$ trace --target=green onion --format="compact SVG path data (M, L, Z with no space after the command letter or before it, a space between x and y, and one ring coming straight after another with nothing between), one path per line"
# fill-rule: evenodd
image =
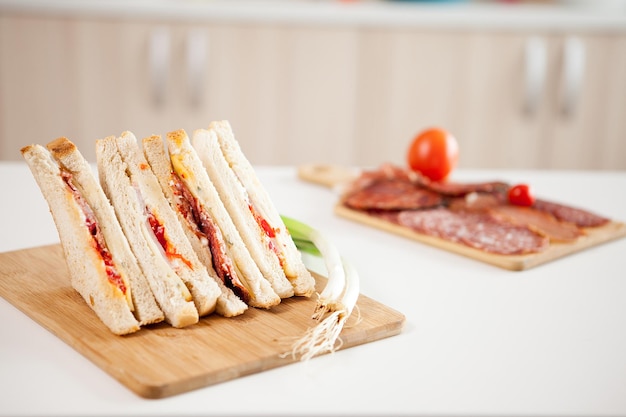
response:
M342 258L335 246L324 237L320 232L306 224L285 216L281 216L296 246L300 251L321 257L324 261L328 274L328 282L319 296L312 317L319 322L315 327L308 329L304 336L293 345L292 356L300 355L302 360L306 360L323 353L332 352L341 347L342 342L339 336L346 321L356 305L359 293L359 279L358 274L352 265Z
M294 238L293 240L297 248L302 252L308 253L315 256L320 257L321 257L321 254L315 245L310 241L309 240L297 239Z

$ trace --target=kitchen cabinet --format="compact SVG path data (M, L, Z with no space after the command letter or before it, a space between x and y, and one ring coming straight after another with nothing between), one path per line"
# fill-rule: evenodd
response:
M455 28L451 26L327 24L317 22L293 23L282 21L239 19L184 19L121 17L62 14L0 13L0 159L19 159L19 147L32 142L42 143L64 134L76 142L89 160L95 160L93 140L131 129L138 137L183 128L188 131L205 126L212 120L229 119L246 154L254 164L296 164L319 161L343 164L376 165L386 160L402 164L410 140L421 129L438 124L450 130L461 144L460 168L495 168L626 169L626 79L626 32L614 29L483 28L478 25Z
M78 144L83 154L95 162L95 147L92 140L129 129L142 125L139 118L130 117L129 110L143 92L142 57L138 55L131 37L126 36L123 23L100 22L59 17L0 16L0 64L2 157L13 159L20 158L19 148L30 143L45 143L59 136L67 136Z
M593 168L626 169L626 121L623 116L626 112L626 36L609 34L586 34L579 37L584 53L584 73L581 77L580 90L571 101L572 109L567 108L566 89L566 56L561 55L561 78L554 87L553 95L549 97L548 105L554 113L547 121L547 137L551 139L548 158L553 168ZM567 39L557 38L555 42L556 46L567 48ZM553 59L558 62L558 56Z
M195 129L205 127L213 120L228 119L252 163L262 164L328 160L328 153L338 161L349 160L352 150L352 124L354 120L356 33L355 29L234 24L190 24L182 22L72 18L64 17L0 16L0 136L0 158L19 159L19 148L29 143L43 143L62 135L75 141L88 159L95 161L94 139L130 130L139 137L184 128L190 133Z
M47 139L41 137L42 133L60 134L73 125L74 115L77 109L71 96L73 90L66 88L71 85L73 76L68 64L71 52L67 47L71 41L64 19L12 19L0 15L0 110L1 148L0 156L5 159L15 159L20 158L18 146Z
M461 149L460 166L470 168L483 167L506 168L555 168L626 169L626 126L622 115L626 109L626 85L623 75L626 71L626 36L617 34L564 33L511 31L429 31L377 29L363 32L360 57L362 74L359 90L363 97L358 104L357 136L362 140L359 158L365 164L375 164L381 160L380 143L386 141L388 146L382 150L382 159L401 162L409 140L421 129L433 125L445 126L458 138Z

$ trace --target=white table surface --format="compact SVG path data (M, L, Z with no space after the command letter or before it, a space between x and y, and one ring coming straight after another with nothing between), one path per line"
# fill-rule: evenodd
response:
M257 167L257 171L281 212L303 220L323 231L360 272L362 293L406 314L406 327L400 335L313 359L160 400L141 399L0 297L0 415L336 415L626 415L626 238L523 272L510 272L345 220L331 213L336 197L330 190L300 182L290 167ZM626 172L490 171L458 171L453 178L463 180L498 179L532 183L538 195L593 210L619 220L626 221ZM21 163L0 163L0 252L59 242L45 202L26 166Z

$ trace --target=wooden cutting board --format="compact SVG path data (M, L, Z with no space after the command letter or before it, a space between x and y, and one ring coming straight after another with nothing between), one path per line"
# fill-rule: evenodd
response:
M419 233L412 230L366 214L360 211L351 209L338 203L334 208L334 212L338 215L354 221L399 235L448 251L509 270L516 271L525 270L581 251L626 236L626 225L620 222L612 221L601 227L585 229L585 235L570 243L551 243L548 249L540 253L520 255L499 255L486 252L457 243ZM331 188L339 187L352 179L358 174L354 171L340 166L330 165L305 165L298 168L298 174L301 179Z
M11 252L0 253L0 295L16 307L138 395L147 398L162 398L293 363L298 359L284 353L289 351L291 343L315 323L310 319L316 298L294 297L269 310L250 309L240 317L228 318L212 315L202 318L198 324L182 329L177 329L165 324L152 325L128 336L114 336L100 321L69 283L69 278L61 247L57 244ZM352 317L340 335L344 349L395 335L401 332L405 319L404 315L361 294L358 300L359 321ZM326 281L324 277L316 276L318 292L322 289Z

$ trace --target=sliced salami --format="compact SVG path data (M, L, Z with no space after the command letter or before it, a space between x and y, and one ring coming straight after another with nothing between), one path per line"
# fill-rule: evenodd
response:
M379 168L372 170L365 170L346 187L345 194L351 194L369 187L378 182L385 181L397 181L407 183L420 183L416 181L410 171L401 168L389 163L384 163Z
M351 208L359 210L396 210L415 209L435 207L443 203L442 197L438 194L432 191L424 189L410 182L393 180L379 180L362 189L347 195L344 198L344 204Z
M537 199L533 206L535 209L549 213L559 220L572 223L579 227L596 227L601 226L609 222L609 219L595 214L585 210L556 203Z
M388 163L370 171L363 171L342 196L342 203L348 208L361 211L371 216L409 228L421 234L432 236L494 254L509 255L519 255L542 252L548 248L551 242L572 243L587 232L583 229L602 226L611 220L585 210L543 200L537 200L531 208L511 205L506 194L510 185L501 181L462 183L444 181L434 182L416 172Z
M515 224L525 226L538 233L549 238L552 242L572 242L584 234L575 224L559 220L548 212L537 210L531 207L525 207L510 205L501 205L489 209L491 213Z
M447 207L451 210L455 211L466 210L474 211L477 210L484 210L504 204L505 204L504 196L500 194L470 193L463 197L455 197L448 199Z
M423 185L427 188L443 195L448 196L459 197L467 195L471 193L496 193L501 194L505 193L509 186L507 183L498 181L490 181L492 182L472 183L442 182L424 182Z
M504 255L516 255L541 252L548 247L549 241L546 237L542 236L523 226L515 225L500 220L486 213L465 211L451 211L444 208L425 210L403 211L398 214L397 219L398 224L410 228L419 233L440 238L449 241L459 243L487 252Z

